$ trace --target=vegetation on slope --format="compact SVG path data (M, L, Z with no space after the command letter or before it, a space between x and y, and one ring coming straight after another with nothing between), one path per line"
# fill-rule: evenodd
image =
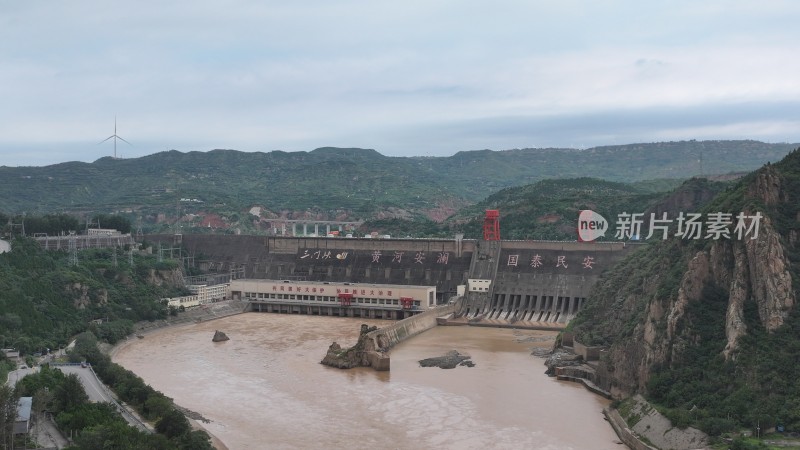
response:
M800 150L796 150L782 161L749 175L723 192L700 210L704 213L717 212L761 211L764 215L761 232L770 224L786 261L791 284L787 288L794 300L780 325L768 331L765 322L774 293L754 292L756 282L768 289L782 289L783 280L763 278L765 273L783 274L778 268L771 272L755 272L761 267L775 267L780 261L751 259L765 254L762 249L776 249L771 246L753 247L734 259L736 248L743 249L745 244L724 244L711 241L672 239L654 244L634 254L606 274L593 293L586 307L570 325L580 342L610 346L609 355L602 363L611 375L611 385L628 392L641 391L661 407L676 426L696 425L713 436L742 427L754 430L758 425L763 430L780 425L788 431L800 431L800 343L800 310L795 303L800 296L800 250L798 243L800 220ZM731 318L733 291L742 287L748 292L742 304L742 319L745 332L727 358L724 352L736 320ZM702 260L696 255L704 255L713 276L703 278ZM696 300L689 291L702 288ZM747 267L740 272L734 270L736 263ZM735 278L741 272L750 278Z
M0 342L3 346L17 348L24 353L42 352L65 346L69 338L90 329L112 343L130 332L132 323L141 320L154 320L166 317L167 309L158 299L185 293L183 289L166 283L154 284L164 274L169 274L178 269L174 261L157 262L155 256L134 253L132 267L120 251L115 267L112 249L96 249L80 251L78 266L69 266L67 252L44 251L35 241L28 239L14 239L11 252L0 254Z
M156 423L156 434L147 433L129 425L112 403L91 403L77 374L66 375L61 371L46 364L41 366L39 371L22 378L10 398L33 397L32 414L39 416L46 412L53 415L56 424L63 434L72 437L74 443L68 449L98 450L110 448L121 449L173 449L212 450L208 434L202 431L193 431L184 415L175 408L170 399L146 385L136 376L128 372L124 382L128 383L128 391L135 390L146 395L146 408L142 408L144 417ZM134 397L128 395L124 400L138 406Z
M485 209L499 209L501 216L501 235L507 239L574 240L577 216L581 209L591 209L600 213L613 223L618 213L627 212L642 212L648 218L650 211L673 211L681 207L694 207L705 202L729 184L721 182L712 182L705 179L693 179L683 183L679 180L652 180L627 184L587 178L560 180L543 180L531 185L504 189L473 206L461 209L444 223L434 221L421 214L410 214L405 218L376 218L365 221L357 230L350 230L356 237L374 232L395 237L436 238L452 237L456 233L464 233L467 239L481 239ZM79 219L65 214L26 217L26 231L31 228L55 235L74 229ZM102 226L130 230L129 221L117 215L101 215L95 219ZM199 231L214 232L218 229L184 229L195 234ZM604 239L614 239L612 230ZM47 228L35 225L39 223L50 224ZM12 219L18 223L22 217Z
M702 173L724 173L754 169L766 161L779 159L791 149L787 144L768 144L752 141L677 142L593 148L585 150L563 149L533 149L461 152L449 157L418 158L386 157L372 150L323 148L308 152L245 153L229 150L182 153L173 150L135 159L103 158L90 164L73 162L43 167L0 167L0 188L6 194L0 200L0 209L8 214L89 213L126 213L132 222L150 231L165 230L179 218L185 227L261 230L261 226L247 214L254 205L264 209L263 220L279 217L351 220L425 216L438 221L455 207L472 204L504 188L529 184L543 179L592 177L621 182L662 178L685 178ZM209 215L219 216L220 222L202 220Z
M34 412L48 411L54 414L56 422L64 432L75 436L74 448L88 449L115 448L192 449L212 449L207 433L192 430L186 418L175 407L170 399L150 387L134 374L115 364L97 349L97 335L105 342L112 344L130 334L134 321L163 319L168 312L160 298L187 293L170 281L177 269L175 261L157 262L155 256L134 254L133 265L121 256L115 265L111 249L82 250L79 254L79 265L69 266L65 252L44 251L34 240L18 238L12 242L12 251L0 255L0 339L6 347L18 348L23 354L43 352L65 346L77 334L76 345L69 355L73 362L88 360L102 380L114 389L122 400L139 410L141 415L154 423L159 434L149 434L130 427L110 404L89 404L78 381L44 365L38 374L24 377L15 396L34 396ZM0 364L2 375L9 369L4 359Z

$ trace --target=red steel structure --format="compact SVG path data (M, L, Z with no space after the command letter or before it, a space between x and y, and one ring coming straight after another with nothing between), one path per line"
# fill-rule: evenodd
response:
M486 210L486 214L484 222L483 231L483 239L487 241L495 241L500 240L499 210Z

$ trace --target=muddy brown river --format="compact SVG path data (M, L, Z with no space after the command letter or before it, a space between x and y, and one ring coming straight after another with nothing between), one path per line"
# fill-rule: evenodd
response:
M400 344L391 351L391 372L376 372L368 368L341 370L318 364L333 339L344 345L354 344L360 323L386 325L386 321L308 316L248 313L208 322L164 329L126 343L115 352L114 361L128 368L181 405L211 420L202 425L231 449L334 449L338 448L391 449L624 449L600 412L608 402L574 383L560 382L544 375L543 359L529 355L534 346L551 346L554 332L465 327L437 327ZM419 359L442 355L452 349L471 356L476 367L458 367L449 370L419 367ZM224 331L231 340L218 343L210 342L215 330Z

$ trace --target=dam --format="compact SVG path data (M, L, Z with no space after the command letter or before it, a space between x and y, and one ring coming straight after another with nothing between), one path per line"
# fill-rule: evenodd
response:
M252 310L258 311L354 317L400 319L423 312L427 307L446 304L457 297L463 298L455 315L463 321L501 326L563 328L580 310L602 271L611 267L631 251L635 245L613 242L470 240L457 235L452 239L431 239L255 236L251 235L147 235L143 240L163 248L176 249L209 277L218 276L255 283L270 280L303 289L303 295L280 296L231 286L232 297L250 300ZM337 292L333 295L307 295L320 284L395 286L391 295L353 295L349 292ZM428 289L420 299L400 291Z

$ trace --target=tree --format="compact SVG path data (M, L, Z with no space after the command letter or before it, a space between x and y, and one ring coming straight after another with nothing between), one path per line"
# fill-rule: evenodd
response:
M153 434L147 434L129 426L123 421L116 421L111 423L85 428L75 439L76 449L87 450L103 450L107 449L126 450L146 449L151 450L170 450L176 448L164 436Z
M205 431L199 430L195 430L181 436L177 441L178 448L182 450L213 450L214 448L211 444L209 435Z
M80 380L76 374L69 374L56 389L55 396L55 401L59 411L68 411L76 408L88 402L88 396L85 391Z
M163 416L156 424L156 431L166 436L171 439L182 435L190 431L190 425L187 419L180 411L174 409Z
M42 414L46 410L52 409L53 405L54 396L53 392L49 389L45 388L40 388L34 393L32 403L32 407L37 416Z
M13 438L13 426L16 419L17 402L18 397L12 388L6 385L0 385L0 445L4 446L8 445L8 448L12 448Z
M131 224L129 219L120 216L114 215L101 214L93 216L93 220L95 223L99 222L101 228L108 229L115 229L122 233L130 233L131 229Z
M161 394L158 393L150 395L145 402L143 411L147 418L151 419L155 419L163 417L169 414L169 413L173 408L172 403L169 398Z

